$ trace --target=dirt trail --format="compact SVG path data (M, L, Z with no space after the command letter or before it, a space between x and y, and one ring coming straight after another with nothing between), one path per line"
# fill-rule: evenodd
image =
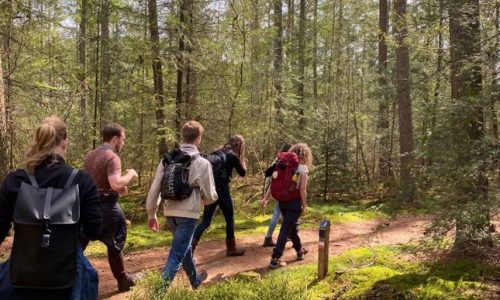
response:
M391 245L404 244L422 237L424 228L430 221L430 217L412 216L389 221L379 220L374 220L333 225L330 234L330 256L337 255L347 250L363 246ZM207 282L214 282L242 272L266 268L269 262L272 248L262 248L263 235L238 238L238 246L246 249L245 255L240 257L225 257L225 240L201 241L195 253L198 270L207 270L209 274ZM165 263L168 248L156 248L125 256L126 269L130 272L138 272L147 269L161 269ZM126 299L127 293L118 294L116 283L110 271L106 257L90 260L99 272L100 281L99 292L100 299ZM295 252L291 247L291 243L287 243L283 259L291 265L298 265L317 261L318 249L318 230L301 230L299 234L305 247L311 250L303 261L295 261ZM159 234L171 234L163 232Z

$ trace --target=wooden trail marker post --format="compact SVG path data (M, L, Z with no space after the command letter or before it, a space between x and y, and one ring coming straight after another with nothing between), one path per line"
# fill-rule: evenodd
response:
M322 220L319 227L319 232L318 255L318 279L321 280L325 278L328 271L329 249L329 239L331 224L329 220Z

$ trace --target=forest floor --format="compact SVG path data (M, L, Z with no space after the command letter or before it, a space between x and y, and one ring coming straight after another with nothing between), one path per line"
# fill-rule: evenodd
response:
M428 216L412 216L410 217L402 217L391 220L372 220L332 225L330 236L330 256L337 255L353 248L386 245L399 245L418 240L423 237L424 230L431 220ZM238 246L246 249L245 255L238 257L229 257L225 256L226 248L224 240L201 241L196 250L195 255L198 270L207 270L209 275L206 283L212 283L229 277L241 272L254 271L261 273L267 272L272 248L262 247L263 235L253 236L237 238ZM164 247L138 252L125 256L125 264L128 272L139 272L148 269L161 269L165 264L168 248ZM116 282L112 276L106 258L95 258L90 260L98 271L100 280L99 291L99 299L126 299L127 293L118 293ZM304 247L308 248L309 252L303 261L295 261L295 252L291 246L291 242L288 242L283 258L290 266L311 263L318 260L318 230L300 230L299 234ZM184 273L181 269L177 280L183 280ZM165 231L161 234L170 234Z
M409 216L407 217L400 217L390 220L368 220L338 224L332 224L330 236L330 256L338 255L348 250L361 247L371 247L387 245L402 245L420 240L423 236L425 228L431 221L431 216ZM237 238L238 246L246 249L245 255L238 257L229 257L225 255L226 250L225 241L220 239L207 241L201 241L196 250L195 255L198 270L208 270L208 278L204 284L213 283L246 271L253 271L263 274L269 271L268 265L273 248L262 247L263 235L253 235ZM169 248L164 246L124 255L126 271L133 273L147 270L163 268ZM99 299L126 299L128 293L118 293L116 282L111 273L106 257L91 258L92 263L99 273ZM318 230L300 230L299 234L304 247L308 248L309 252L303 261L295 261L295 252L291 246L291 242L287 243L283 258L290 266L312 263L318 260ZM185 273L181 269L175 281L185 286L189 286ZM0 253L9 253L12 238L8 237L0 248ZM496 226L498 233L500 226L500 218L496 218L493 222ZM158 234L171 234L163 231ZM276 238L279 227L275 233ZM328 270L333 273L336 270Z

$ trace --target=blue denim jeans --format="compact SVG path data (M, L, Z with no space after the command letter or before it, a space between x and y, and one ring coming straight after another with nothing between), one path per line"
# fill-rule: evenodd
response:
M287 237L291 237L290 238L293 244L293 247L297 252L301 250L302 246L300 238L298 235L297 222L300 216L301 212L301 201L298 199L293 201L285 202L279 202L279 207L283 216L283 221L276 244L275 248L273 249L272 258L281 258L287 241Z
M197 220L195 219L179 217L167 217L167 221L169 228L173 234L173 238L171 247L166 264L163 270L162 275L167 284L170 284L174 279L176 274L182 265L190 281L191 285L195 288L200 284L200 278L196 271L196 267L193 260L191 244L194 230Z
M269 224L267 233L266 233L265 237L270 238L271 238L276 227L278 223L281 213L278 202L275 203L275 208L274 210Z
M235 238L234 231L235 226L234 219L234 213L233 202L230 193L229 189L217 189L218 199L217 201L209 205L205 206L202 218L202 222L197 226L194 235L195 240L200 240L201 236L206 229L210 226L213 217L218 205L222 212L226 222L226 239L230 240Z

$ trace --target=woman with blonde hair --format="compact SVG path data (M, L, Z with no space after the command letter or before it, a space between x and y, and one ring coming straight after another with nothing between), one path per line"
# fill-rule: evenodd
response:
M74 169L67 165L64 159L69 143L65 124L58 117L47 117L34 130L32 141L26 154L25 167L12 172L7 175L0 189L0 244L4 241L13 221L15 233L10 262L10 281L13 286L7 299L71 299L72 285L76 285L76 266L68 262L80 262L83 256L74 253L78 247L78 232L92 239L97 238L101 227L101 219L97 189L93 180L85 173ZM49 207L49 215L42 214L45 226L26 224L17 221L20 215L23 220L31 218L24 215L26 203L25 198L21 193L32 189L39 191L46 190L47 195L43 199L45 204L41 207ZM51 216L62 207L65 214L74 216L75 223L68 225L52 225ZM72 187L75 194L72 199L80 199L69 203L69 209L65 209L66 199L56 198L58 189L63 193ZM37 212L40 208L35 200L33 206L27 209ZM69 278L62 278L54 273L70 274ZM57 268L54 266L60 266L56 272L50 272L46 267ZM15 285L16 277L23 279ZM95 295L97 299L97 283L96 285ZM66 218L57 214L57 218ZM56 195L51 198L48 193ZM35 253L46 254L40 256ZM27 189L25 185L32 186ZM59 243L64 244L64 248Z
M286 263L281 260L288 236L290 238L297 255L297 260L303 260L308 250L302 246L298 231L297 225L299 217L307 212L307 188L309 167L312 167L312 152L308 145L304 143L299 143L294 145L290 148L289 152L295 153L298 158L299 163L292 180L296 183L297 192L298 197L294 197L291 201L279 201L279 207L283 217L283 221L276 244L273 250L272 256L269 267L273 269L286 266ZM271 192L267 192L261 201L266 202Z
M245 152L245 140L240 134L233 134L223 146L208 156L208 160L211 161L214 171L214 177L218 199L215 203L205 206L201 223L196 227L193 238L192 245L193 253L203 233L210 225L217 207L219 206L224 216L226 223L226 236L227 256L239 256L244 255L245 250L236 248L236 244L234 232L235 223L234 222L234 212L233 201L230 192L229 184L231 179L233 168L242 178L246 175ZM219 161L220 165L215 166L211 157L218 157L217 161Z

